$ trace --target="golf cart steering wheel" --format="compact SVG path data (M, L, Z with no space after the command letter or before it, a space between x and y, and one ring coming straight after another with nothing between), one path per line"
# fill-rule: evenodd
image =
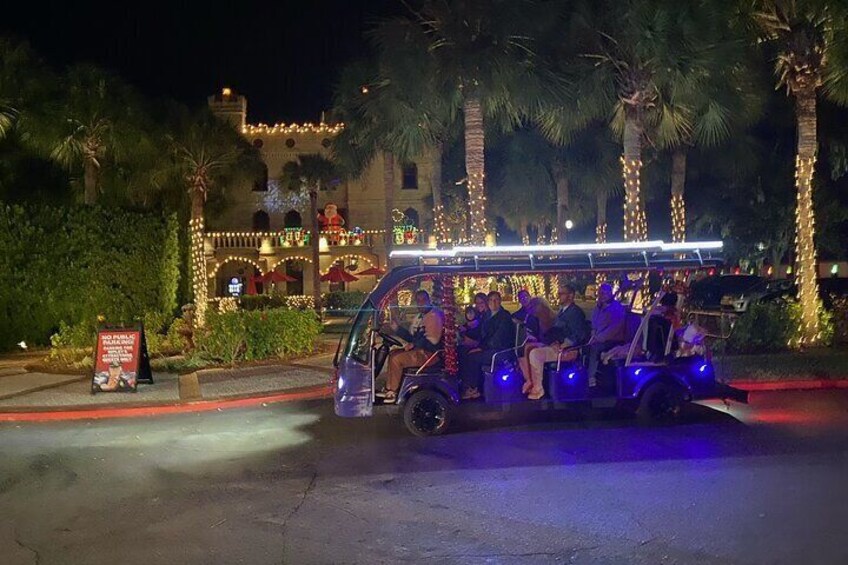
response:
M382 331L375 332L383 339L383 341L391 346L399 347L403 347L403 343L396 338Z

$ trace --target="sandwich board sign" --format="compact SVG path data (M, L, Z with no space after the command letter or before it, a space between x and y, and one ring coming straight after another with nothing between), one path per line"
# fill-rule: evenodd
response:
M132 327L103 326L98 329L94 363L94 372L92 380L92 394L99 392L136 392L138 382L153 383L143 326L139 324Z

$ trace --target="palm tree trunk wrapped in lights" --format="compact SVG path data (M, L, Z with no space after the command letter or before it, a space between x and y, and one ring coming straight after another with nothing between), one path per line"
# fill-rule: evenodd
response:
M624 241L647 241L647 225L641 191L641 182L640 178L642 165L641 154L643 128L636 109L627 108L625 121L623 141L624 153L621 159L625 193L624 208Z
M676 148L672 155L671 199L672 240L675 242L684 242L686 238L686 219L684 195L687 159L686 152L684 148Z
M467 98L464 103L465 143L465 160L467 177L468 199L470 218L470 240L473 245L484 245L487 231L486 226L486 203L485 190L484 127L482 107L480 100L472 96Z
M208 287L206 261L204 247L204 211L205 189L201 180L190 181L191 191L191 217L189 222L192 286L195 308L194 321L196 328L205 326L205 320L208 303Z
M796 92L796 110L798 134L798 144L796 162L796 182L797 194L796 217L796 279L798 286L798 295L802 313L801 341L805 344L811 344L820 340L819 325L819 311L821 307L818 296L816 261L816 252L814 240L815 226L812 192L817 150L817 138L816 91L814 87Z

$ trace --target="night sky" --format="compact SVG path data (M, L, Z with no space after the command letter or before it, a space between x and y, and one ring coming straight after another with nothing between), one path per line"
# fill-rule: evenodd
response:
M210 2L106 2L21 0L7 3L2 10L0 32L28 40L35 50L57 69L72 62L91 62L114 71L146 94L155 97L167 96L194 107L205 103L205 97L226 85L247 96L249 122L316 121L331 104L333 84L345 62L368 52L364 32L383 17L405 11L399 0L333 0Z

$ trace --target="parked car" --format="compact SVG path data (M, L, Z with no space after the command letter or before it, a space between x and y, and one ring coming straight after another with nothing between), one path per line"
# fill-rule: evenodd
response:
M774 279L770 280L756 275L716 275L701 280L692 284L692 302L697 308L705 310L719 310L730 311L741 314L747 311L751 304L770 302L774 301L783 302L795 296L795 286L792 280L784 279Z

